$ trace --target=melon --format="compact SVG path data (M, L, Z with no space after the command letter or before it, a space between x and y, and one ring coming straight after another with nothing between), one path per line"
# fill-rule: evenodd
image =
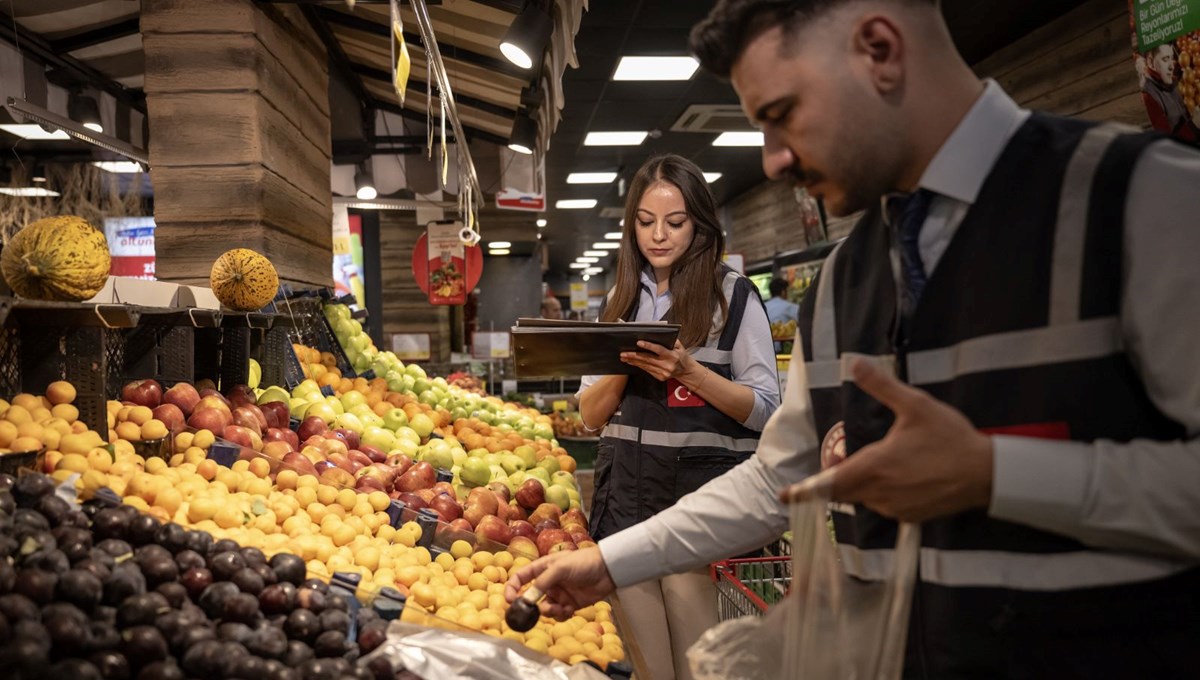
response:
M0 256L0 272L7 283L18 296L32 299L56 301L82 301L94 297L103 287L109 275L111 264L110 255L105 235L79 216L58 216L40 219L27 226L10 239Z
M214 294L221 303L231 309L239 311L256 311L267 305L276 295L279 284L278 275L273 265L266 257L252 250L241 248L225 252L215 262L210 273L210 284Z

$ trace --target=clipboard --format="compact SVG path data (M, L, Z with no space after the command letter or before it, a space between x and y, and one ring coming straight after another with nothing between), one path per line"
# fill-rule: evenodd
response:
M652 342L665 347L673 347L678 337L680 325L660 322L646 323L619 323L574 321L521 318L511 330L512 336L511 344L515 372L518 377L570 377L586 375L631 375L641 370L620 361L621 352L642 351L636 344L640 341Z

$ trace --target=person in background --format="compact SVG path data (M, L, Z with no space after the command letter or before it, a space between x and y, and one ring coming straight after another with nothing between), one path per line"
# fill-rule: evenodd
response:
M731 78L747 116L764 132L763 171L803 186L837 216L866 213L827 260L803 305L785 401L765 429L755 456L649 520L600 541L599 548L552 555L513 573L505 597L536 577L545 615L563 616L620 588L737 554L778 536L788 523L781 500L812 499L816 488L828 488L841 565L851 577L872 581L887 577L898 521L922 523L922 543L908 631L906 678L1189 678L1200 664L1200 451L1200 228L1200 152L1172 139L1023 110L994 81L981 81L960 57L936 0L721 0L692 34L692 46L706 70ZM832 466L821 473L822 442L831 448Z
M617 282L602 305L600 321L668 321L681 325L679 340L670 348L640 341L641 351L622 353L621 360L633 369L630 375L584 376L579 394L581 419L588 430L602 430L598 451L590 523L594 537L610 536L650 518L753 455L760 432L780 401L776 364L766 312L754 284L723 264L724 240L713 197L699 167L678 155L652 157L637 171L630 185L617 267ZM701 569L623 588L618 596L632 628L622 632L647 650L653 680L690 679L685 652L716 619L715 590L707 571Z
M1146 53L1145 58L1147 73L1142 89L1142 94L1153 128L1189 142L1200 142L1200 106L1189 112L1180 90L1177 75L1177 60L1174 45L1167 41Z
M790 284L781 278L773 278L768 286L772 297L765 304L769 322L773 326L778 323L797 322L799 306L785 298ZM783 343L778 341L774 343L776 353L781 353L783 349Z
M561 303L557 298L549 294L541 300L541 318L546 319L561 320L563 317Z

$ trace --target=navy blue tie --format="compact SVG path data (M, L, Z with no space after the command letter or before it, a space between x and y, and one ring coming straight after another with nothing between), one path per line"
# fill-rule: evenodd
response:
M900 251L903 277L905 286L904 297L904 311L906 316L911 315L921 297L927 278L919 247L920 232L928 214L933 192L925 189L919 189L913 193L895 196L887 200L892 226L895 231Z

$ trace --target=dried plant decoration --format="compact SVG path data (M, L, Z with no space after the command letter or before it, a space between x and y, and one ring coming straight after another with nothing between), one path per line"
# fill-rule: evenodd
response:
M103 229L104 218L139 216L146 215L147 206L137 189L142 183L141 174L130 175L129 192L121 193L119 176L85 163L69 164L49 164L45 166L47 182L41 185L61 195L44 197L19 197L0 194L0 237L4 243L23 227L41 218L62 215L78 215L97 228ZM17 168L12 186L32 186L23 175L21 168ZM26 172L32 171L27 165Z

